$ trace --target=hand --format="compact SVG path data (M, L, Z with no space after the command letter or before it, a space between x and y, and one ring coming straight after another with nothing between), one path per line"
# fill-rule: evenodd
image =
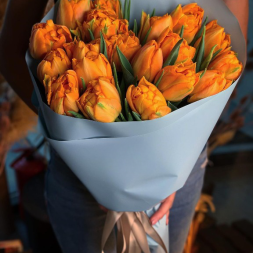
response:
M108 211L108 209L103 206L99 204L99 208L103 211L107 213Z
M153 214L150 218L150 221L152 225L154 225L166 215L166 225L168 225L169 221L169 214L170 210L173 205L176 193L176 192L174 193L161 202L161 206L159 207L158 211Z

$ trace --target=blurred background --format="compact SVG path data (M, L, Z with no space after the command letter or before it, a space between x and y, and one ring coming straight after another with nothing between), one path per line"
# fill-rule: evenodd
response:
M248 42L248 62L243 76L236 90L233 94L213 132L209 140L209 158L203 193L196 208L196 212L185 247L185 253L253 253L253 247L253 105L253 1L250 1L250 12ZM39 130L37 117L15 94L0 74L0 252L61 253L47 216L44 198L44 177L49 157L48 146ZM1 0L0 9L0 30L3 21L7 0ZM53 2L49 0L47 11L52 7Z

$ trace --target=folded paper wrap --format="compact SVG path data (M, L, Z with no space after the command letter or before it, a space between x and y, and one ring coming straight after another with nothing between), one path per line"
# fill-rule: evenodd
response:
M188 105L162 118L150 121L134 122L101 123L93 121L62 116L55 113L46 105L43 85L36 79L36 70L38 62L32 58L27 51L26 58L40 107L39 111L41 120L44 124L44 132L49 142L75 174L89 190L99 203L111 210L135 212L146 210L152 207L183 186L211 133L217 121L238 81L226 90L216 95ZM231 34L233 50L237 52L240 60L245 67L246 59L245 42L237 20L221 0L198 0L196 1L205 11L205 15L209 17L209 20L218 19L219 24L225 27L226 32ZM131 20L140 20L141 10L151 13L155 6L157 15L162 15L173 10L179 3L183 5L190 3L190 0L155 0L132 0ZM54 18L55 7L44 17L43 21Z

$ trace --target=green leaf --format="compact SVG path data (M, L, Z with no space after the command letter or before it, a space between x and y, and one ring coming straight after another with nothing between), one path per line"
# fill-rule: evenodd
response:
M159 78L155 84L156 87L158 87L161 81L164 74L164 70L163 70Z
M87 88L85 82L83 78L81 77L82 84L83 88L83 92L85 92L86 88Z
M136 76L133 81L133 84L136 88L138 85L138 80Z
M88 29L91 39L92 40L94 40L95 39L93 33L91 29Z
M200 44L199 50L198 53L196 60L196 72L197 74L200 70L201 64L203 60L205 47L205 37L206 29L204 26L204 29L202 37Z
M123 16L125 20L126 18L128 21L128 0L125 0L124 7L124 16Z
M123 53L121 51L118 46L116 47L117 51L121 64L124 68L128 70L128 72L129 72L133 75L134 75L132 67L130 63Z
M183 100L176 102L171 102L174 106L178 107L181 103Z
M181 45L183 41L183 39L180 39L176 44L170 53L168 57L164 63L163 68L170 65L174 65L178 57L179 50Z
M201 79L205 74L207 70L207 68L205 68L205 70L201 73L200 78Z
M142 121L140 115L133 111L132 112L132 113L134 117L137 121Z
M124 80L124 78L121 79L120 88L122 97L122 101L123 99L123 95L122 94L126 94L126 86Z
M154 17L156 12L156 9L154 7L152 14L151 13L150 17Z
M133 121L133 118L131 113L130 111L127 115L128 122L129 121Z
M121 102L122 100L122 95L119 85L117 72L116 67L114 61L113 64L113 72L115 84L120 97Z
M124 81L127 88L132 84L133 84L134 80L134 75L132 67L129 61L128 60L120 50L118 46L116 48L118 54L122 69Z
M173 111L178 110L178 108L173 104L169 101L168 102L168 107Z
M135 36L138 36L138 28L137 21L135 18L134 22L134 26L133 31L135 34Z
M200 45L200 43L196 49L195 54L192 60L195 64L197 57L199 51Z
M181 38L183 38L184 32L184 24L181 28L180 34L179 34Z
M125 99L125 112L127 116L127 120L129 121L133 121L133 118L130 112L128 103L126 97Z
M122 121L126 121L126 120L123 114L121 113L120 112L120 117Z
M84 116L76 112L72 111L68 111L69 114L72 114L75 118L84 119L86 118L82 117Z
M129 0L128 7L128 13L127 11L128 17L127 15L128 19L126 20L130 21L130 17L131 7L131 0Z
M150 27L142 42L141 43L141 44L143 47L146 43L149 35L152 29L152 27Z
M214 53L211 61L213 61L216 56L222 51L222 48L218 50Z
M194 45L196 42L201 36L203 32L204 28L205 27L208 20L208 18L207 16L203 23L200 29L196 35L195 36L193 40L190 44L190 46L194 46Z
M108 59L107 48L105 40L102 32L100 30L100 53L104 54L107 59Z
M210 51L207 57L205 58L200 67L200 71L204 70L204 69L208 68L208 66L210 63L213 57L213 55L214 51L217 46L218 45L214 45Z
M118 118L114 121L116 122L120 122L122 121Z
M122 1L121 0L117 0L119 1L120 9L122 9Z
M81 36L80 31L78 28L75 30L70 29L71 34L75 36L73 37L78 39L76 40L80 40Z

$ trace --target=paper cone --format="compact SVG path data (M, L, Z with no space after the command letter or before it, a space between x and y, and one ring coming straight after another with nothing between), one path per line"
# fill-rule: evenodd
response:
M120 211L140 211L149 209L183 186L211 133L238 81L226 90L216 95L188 105L162 118L150 121L134 122L101 123L93 121L62 116L55 113L46 105L43 85L34 78L38 62L32 59L28 52L26 58L40 106L40 115L44 125L45 133L49 142L71 169L89 190L99 203L111 210ZM245 67L246 58L245 42L237 20L221 0L198 0L196 1L204 10L210 21L217 18L220 25L225 27L226 32L231 34L233 50L237 52L240 60ZM170 12L180 3L184 5L192 2L188 0L155 0L133 0L132 5L131 19L140 20L141 11L144 10L150 14L155 6L157 15L163 15L166 11ZM43 20L52 19L56 9L52 9Z

